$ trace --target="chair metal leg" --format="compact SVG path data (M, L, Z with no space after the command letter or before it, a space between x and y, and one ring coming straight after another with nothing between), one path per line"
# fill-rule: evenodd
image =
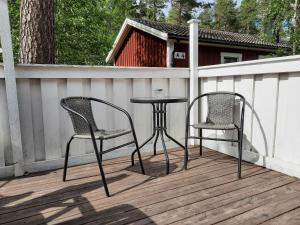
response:
M134 141L136 146L136 150L135 150L138 154L138 156L139 160L142 173L145 175L145 173L144 169L141 155L139 146L138 145L137 139L135 135L134 136Z
M98 163L99 168L101 177L102 179L103 184L106 194L107 198L108 197L110 196L109 191L107 185L105 176L102 164L102 160L101 159L98 151L97 148L94 148L96 156ZM100 140L100 152L102 152L103 148L103 140Z
M165 143L163 135L163 133L161 133L161 139L163 147L164 155L165 153L166 165L166 174L169 174L169 159L166 146Z
M238 131L238 141L239 139L238 146L238 178L241 179L241 171L242 155L242 143L243 135L241 131L240 130L239 128Z
M66 181L66 177L68 162L69 155L70 145L74 137L72 136L68 142L66 146L65 160L64 164L63 179L64 183Z
M185 144L184 155L184 169L187 170L188 156L188 139L186 136L185 140Z
M99 147L100 151L100 158L102 162L102 153L103 147L100 146L103 145L103 141L104 140L100 139Z
M200 145L199 148L199 155L202 156L202 129L199 129Z
M154 155L158 154L156 152L156 147L159 135L159 132L157 132L156 135L153 146L154 148Z

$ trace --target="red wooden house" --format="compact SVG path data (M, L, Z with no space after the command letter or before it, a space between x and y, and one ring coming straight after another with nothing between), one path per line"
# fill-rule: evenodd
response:
M155 22L139 19L126 19L114 43L113 47L107 56L106 61L117 66L150 67L189 67L189 27L168 24L159 22ZM257 37L252 35L205 29L199 29L199 66L250 60L258 59L273 52L279 48L289 48L286 44L281 43L277 44L269 43L263 41Z

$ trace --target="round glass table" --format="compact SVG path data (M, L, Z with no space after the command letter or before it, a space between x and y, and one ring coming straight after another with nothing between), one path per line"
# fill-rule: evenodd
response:
M155 137L154 144L153 143L154 149L154 155L156 155L156 146L159 136L161 137L161 140L166 161L166 173L169 174L169 159L164 138L164 135L172 141L184 149L184 146L175 139L168 134L167 131L167 123L166 125L167 117L167 104L174 103L183 103L188 101L188 98L182 97L178 97L167 96L163 97L142 97L132 98L129 100L133 103L147 104L151 104L153 109L152 119L153 121L153 131L152 136L147 139L144 143L140 145L140 149L143 147L151 140ZM131 157L132 165L134 165L134 156L137 151L136 150L132 153Z

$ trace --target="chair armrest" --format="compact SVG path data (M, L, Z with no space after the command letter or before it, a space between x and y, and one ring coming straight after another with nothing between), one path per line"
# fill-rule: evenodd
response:
M106 101L100 99L94 98L88 98L92 101L93 101L97 102L102 103L111 107L125 114L127 117L130 123L130 125L133 129L133 124L132 119L129 113L124 109L118 106Z

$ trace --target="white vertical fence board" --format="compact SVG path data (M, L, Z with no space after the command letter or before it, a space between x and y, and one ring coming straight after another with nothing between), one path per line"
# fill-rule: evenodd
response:
M130 114L132 114L132 104L130 103L130 99L132 96L132 79L113 79L113 87L112 85L113 93L113 103L118 106L124 109ZM129 129L130 125L128 120L125 114L120 112L117 110L113 110L114 125L113 129ZM131 134L128 135L122 136L114 139L114 145L119 145L128 142L133 139ZM126 152L124 148L110 153L106 156L106 158L110 158L119 156L120 155L128 154L128 150Z
M10 131L8 121L7 101L6 98L6 91L4 79L0 79L0 167L3 167L8 164L7 162L8 160L11 164L12 162L11 145L10 136Z
M41 79L41 88L43 108L43 122L44 126L45 146L45 150L46 160L55 159L61 158L61 148L60 133L59 107L58 84L57 80L53 79Z
M217 82L217 91L224 91L233 92L234 90L234 77L230 76L226 77L218 77ZM217 137L219 138L232 139L236 139L237 137L237 136L236 132L232 131L217 131ZM229 148L234 148L235 143L221 141L217 141L218 146L218 150L223 151Z
M109 129L113 118L112 113L108 113L108 107L101 103L93 102L92 103L93 111L96 124L99 129ZM91 79L91 97L92 97L103 100L108 101L107 90L107 88L111 88L107 86L107 80L105 79ZM86 150L89 152L94 152L94 149L91 141L89 141L90 147ZM104 143L106 148L112 147L111 144L113 143L110 141Z
M145 104L131 103L133 108L133 115L132 115L136 132L137 133L137 137L139 144L142 144L147 138L151 136L153 132L152 123L152 106L149 104ZM150 79L133 79L133 96L131 97L144 97L151 96L151 83Z
M210 92L215 92L217 89L217 78L215 77L211 77L213 78L200 78L201 80L201 94L207 93ZM205 121L206 120L207 112L207 104L206 97L202 98L200 109L201 115L201 121ZM203 140L203 146L205 146L213 149L217 149L218 145L217 141ZM217 133L215 132L217 131L209 130L203 130L202 134L206 137L216 138Z
M92 96L91 95L91 79L82 79L82 88L83 96L88 97ZM93 145L91 140L82 140L84 144L84 153L88 154L89 153L93 152L94 150ZM98 115L94 114L94 118L95 117ZM93 111L93 108L92 109Z
M71 136L74 132L73 129L71 133L71 131L72 127L70 118L68 113L65 109L60 106L59 109L60 130L61 144L60 142L61 148L61 156L64 157L67 143L71 137ZM58 82L58 92L59 100L61 100L63 98L67 97L67 79L59 79ZM71 153L72 155L73 146L75 145L72 145Z
M300 153L299 149L300 143L300 134L299 130L300 126L300 109L299 104L300 88L300 73L290 75L282 75L279 84L278 112L277 129L276 134L275 149L275 153L274 157L280 159L298 164L299 164L300 160Z
M42 99L41 92L41 86L40 79L31 79L30 81L32 113L32 123L33 129L34 145L35 157L35 161L40 161L45 160L45 145L44 134L43 113Z
M32 108L31 107L31 91L30 80L28 79L19 79L17 83L18 98L19 100L20 117L21 133L22 137L23 155L25 164L29 164L35 161L34 139L33 134Z
M67 79L67 96L82 96L84 95L83 84L83 79ZM85 144L85 140L81 139L74 139L76 140L72 141L70 148L70 155L73 156L81 155L85 154L85 148L86 148ZM70 136L75 133L72 125L71 123L67 123L69 124L68 129L68 136Z
M274 137L274 131L276 103L278 77L279 75L271 74L272 75L256 76L255 78L254 101L253 119L252 144L253 148L251 150L265 156L270 156L272 152Z
M248 150L252 149L252 119L253 99L253 93L254 77L251 75L247 76L239 77L235 80L235 92L240 94L244 96L245 98L245 107L244 128L244 134L243 145L243 149Z
M170 135L174 137L178 140L183 140L185 136L185 126L186 114L187 106L188 102L186 103L180 103L170 104L168 115L170 123L169 127L170 127L174 128L170 130ZM169 84L169 94L170 96L183 97L187 97L186 94L186 90L185 79L175 78L174 79L170 79Z

